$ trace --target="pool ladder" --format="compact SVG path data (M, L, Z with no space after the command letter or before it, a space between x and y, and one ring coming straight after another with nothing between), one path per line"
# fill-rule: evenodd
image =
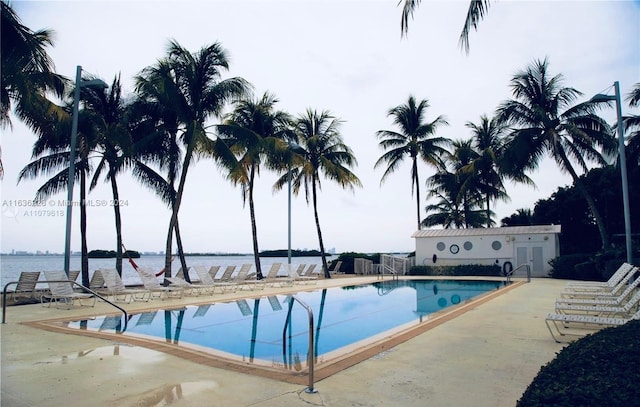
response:
M289 298L290 305L283 333L283 348L286 347L286 336L287 324L291 317L291 311L294 299L308 312L309 328L309 346L308 350L309 374L309 382L308 386L305 390L306 393L317 393L317 389L314 388L314 365L315 361L314 346L314 323L313 312L311 307L294 295L290 295Z
M514 273L518 270L522 269L526 269L527 278L527 282L531 282L531 269L529 265L527 264L522 264L520 265L514 269L506 273L506 282L509 283L511 282L511 278Z

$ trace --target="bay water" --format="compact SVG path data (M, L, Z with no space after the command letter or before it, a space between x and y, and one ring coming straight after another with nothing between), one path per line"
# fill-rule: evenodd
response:
M9 282L18 280L20 273L24 271L39 271L64 270L64 255L0 255L0 271L2 287ZM188 267L203 266L208 269L215 265L221 266L220 274L227 265L235 265L239 269L242 264L248 263L255 264L253 255L216 255L212 256L185 256ZM144 267L156 273L164 268L165 255L143 255L133 261L139 266ZM141 284L141 280L132 265L124 257L123 264L122 278L125 285L134 285ZM100 269L115 268L115 259L89 259L89 275L91 276L95 270ZM288 261L287 257L261 257L260 261L263 274L266 274L273 263L281 263L286 266ZM317 264L316 270L320 269L321 257L292 257L291 263L296 266L300 264ZM81 257L73 254L70 259L70 270L81 270ZM172 263L172 275L176 274L180 267L180 262L177 256ZM327 261L332 260L336 256L327 256ZM195 272L191 272L190 277L196 278ZM44 275L40 275L40 280L45 281ZM280 275L285 271L282 267ZM251 271L255 272L255 265ZM81 283L81 276L77 281Z

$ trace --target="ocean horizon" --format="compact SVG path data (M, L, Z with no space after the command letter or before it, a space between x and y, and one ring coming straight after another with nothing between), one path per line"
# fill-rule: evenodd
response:
M64 254L24 254L14 255L0 254L0 270L2 287L12 281L17 281L21 272L28 271L47 271L64 269ZM200 266L208 268L218 264L222 269L227 266L232 265L240 266L246 263L254 264L253 253L244 255L186 255L187 267ZM139 258L132 259L138 265L159 273L164 267L165 255L143 255ZM122 275L123 282L127 285L142 284L139 276L127 258L123 258ZM89 271L90 277L96 269L115 268L116 258L89 258ZM266 273L273 263L282 263L286 265L288 261L288 257L261 257L260 261L263 273ZM321 256L312 257L291 257L291 264L295 265L304 264L312 264L321 265ZM81 270L81 255L72 254L70 258L70 270ZM176 257L172 264L172 275L180 269L180 259ZM327 253L327 260L333 260L336 256ZM42 274L40 280L46 280ZM81 282L80 276L77 281ZM253 269L255 273L255 264Z

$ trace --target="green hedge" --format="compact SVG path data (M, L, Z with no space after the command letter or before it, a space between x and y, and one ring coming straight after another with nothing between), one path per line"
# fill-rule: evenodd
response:
M518 402L516 407L559 407L588 406L626 407L640 405L640 331L640 321L631 321L623 326L605 329L575 341L559 352L554 360L543 366Z
M551 260L549 263L552 266L551 277L561 279L604 281L608 280L624 261L621 257L613 257L610 252L605 254L574 254L561 256Z
M457 265L455 266L415 266L410 269L408 274L416 276L502 276L502 271L499 265Z
M576 269L576 265L590 261L591 254L572 254L562 256L552 259L549 263L552 268L550 275L554 278L563 279L581 279Z

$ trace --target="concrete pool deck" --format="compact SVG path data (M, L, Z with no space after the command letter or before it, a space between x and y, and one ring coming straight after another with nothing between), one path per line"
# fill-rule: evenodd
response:
M331 406L514 406L541 366L549 362L564 345L554 342L545 326L544 318L567 281L547 279L535 279L490 300L473 306L466 312L398 345L315 383L316 394L306 394L304 386L200 364L166 353L103 339L51 332L27 326L24 322L82 315L96 315L113 312L107 304L98 301L95 308L75 307L71 310L48 309L39 304L8 307L6 324L0 326L1 346L1 406L135 406L139 407L171 405L180 406ZM202 302L204 297L186 297L182 299L125 304L127 311ZM322 280L315 286L295 286L294 291L355 283L376 281L375 277L351 277ZM262 295L292 291L288 288L268 288L255 294ZM240 293L209 296L215 301L237 298Z

